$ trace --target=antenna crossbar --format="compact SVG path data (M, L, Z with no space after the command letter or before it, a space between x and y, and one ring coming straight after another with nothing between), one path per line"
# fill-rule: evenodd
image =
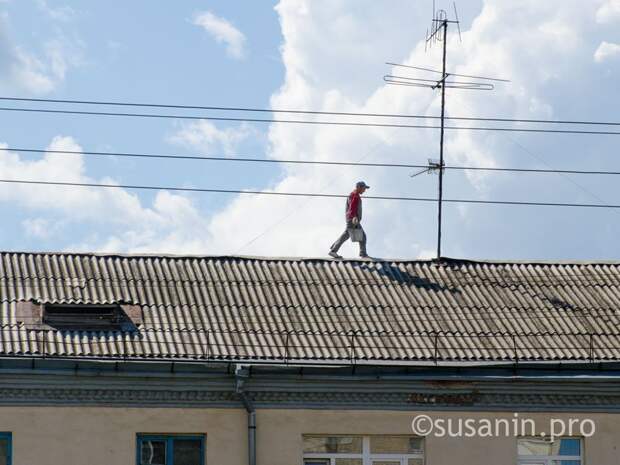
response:
M479 82L455 81L446 81L452 75L448 74L439 80L389 75L384 75L384 81L389 84L419 87L423 87L433 89L441 88L443 85L447 88L478 90L494 90L494 85L489 83Z
M486 80L502 82L512 82L506 79L489 77L473 75L461 74L449 72L451 76L461 77ZM431 68L409 65L402 64L391 62L384 63L391 66L408 68L442 74L442 71L436 70Z

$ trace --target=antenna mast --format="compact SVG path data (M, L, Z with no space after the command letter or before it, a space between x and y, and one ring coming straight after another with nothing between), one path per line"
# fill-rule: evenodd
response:
M441 114L440 145L439 177L438 190L438 217L437 240L437 258L441 259L441 245L442 223L443 188L444 162L444 137L445 115L445 83L448 76L446 73L447 37L448 20L444 18L441 22L439 28L443 29L443 47L442 70L442 78L438 84L441 88Z
M393 66L412 69L429 73L436 73L441 75L440 80L392 75L385 75L383 80L389 84L396 85L429 88L433 90L441 89L440 139L439 144L439 161L429 160L429 165L427 169L413 175L414 177L423 172L439 172L438 191L437 259L441 259L442 247L442 225L443 187L445 167L444 158L444 145L446 94L446 88L473 90L494 90L494 85L488 81L503 82L510 82L505 79L450 73L446 72L447 58L447 33L449 24L456 24L458 31L460 41L461 39L460 24L455 2L453 3L455 19L450 20L446 11L441 9L436 10L433 0L433 17L430 35L427 30L426 43L426 49L431 48L434 43L442 41L442 71L422 67L393 63L385 63ZM471 79L478 79L485 82L462 80L449 80L450 76Z

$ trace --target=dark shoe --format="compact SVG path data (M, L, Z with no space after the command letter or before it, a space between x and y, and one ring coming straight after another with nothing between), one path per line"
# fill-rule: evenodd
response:
M342 259L343 257L339 255L335 252L333 251L331 251L327 254L331 257L337 259Z
M369 258L369 255L365 253L361 253L359 254L360 258Z

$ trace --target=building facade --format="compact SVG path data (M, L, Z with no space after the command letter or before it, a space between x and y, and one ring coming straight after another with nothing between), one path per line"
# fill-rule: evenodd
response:
M0 464L17 465L243 465L481 465L610 465L620 463L620 385L617 367L620 354L620 264L495 263L452 260L377 262L229 257L185 257L6 253L0 254Z

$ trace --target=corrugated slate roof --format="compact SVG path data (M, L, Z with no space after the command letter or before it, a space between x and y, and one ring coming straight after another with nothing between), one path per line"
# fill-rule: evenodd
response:
M620 360L620 263L508 263L453 260L433 261L347 261L237 257L142 256L59 253L22 253L0 252L0 355L64 356L234 360L310 360L367 362L478 361L503 361ZM136 333L89 333L31 329L17 319L16 302L31 301L40 303L129 304L142 306L145 321Z

